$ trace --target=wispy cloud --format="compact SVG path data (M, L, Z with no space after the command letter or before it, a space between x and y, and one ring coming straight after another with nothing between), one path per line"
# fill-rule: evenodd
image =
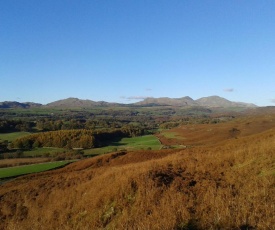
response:
M222 91L227 92L233 92L235 90L232 88L226 88Z
M148 98L148 96L130 96L128 97L124 96L119 97L122 99L129 100L142 100Z
M271 99L271 103L275 103L275 99Z
M145 91L152 91L152 89L150 88L146 88Z

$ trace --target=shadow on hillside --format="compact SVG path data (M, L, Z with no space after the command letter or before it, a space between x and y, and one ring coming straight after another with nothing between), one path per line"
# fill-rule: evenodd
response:
M101 148L102 147L111 146L123 146L126 144L118 143L124 138L122 137L115 137L117 138L113 138L112 140L106 140L100 143Z

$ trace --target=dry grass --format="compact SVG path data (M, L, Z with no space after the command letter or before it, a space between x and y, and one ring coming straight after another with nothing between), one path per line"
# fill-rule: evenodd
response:
M185 145L189 147L207 145L215 145L219 142L223 142L235 138L245 137L263 132L268 130L275 126L275 114L272 113L267 115L249 116L242 117L234 119L228 122L216 124L199 124L183 125L180 127L174 128L170 130L165 130L161 132L158 136L163 145Z
M178 229L273 229L275 222L275 131L271 129L262 132L229 139L212 146L208 145L184 150L148 151L111 154L77 162L56 171L42 173L32 176L25 176L0 187L0 229L137 229Z

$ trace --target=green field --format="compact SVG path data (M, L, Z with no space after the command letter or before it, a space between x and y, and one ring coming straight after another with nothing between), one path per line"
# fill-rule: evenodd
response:
M3 140L8 140L9 142L13 141L18 138L32 134L28 132L14 132L12 133L3 133L5 134L1 133L0 136L0 140L5 141Z
M13 167L3 168L0 169L0 179L11 177L14 177L27 174L40 172L45 171L63 166L67 165L68 164L73 161L60 161L58 162L54 162L42 163L30 165Z
M111 142L108 146L100 148L96 148L92 149L84 150L85 155L97 155L116 151L123 150L139 150L144 149L144 150L148 149L157 150L161 149L162 146L158 139L153 135L147 135L145 136L136 137L128 138L123 138L119 141L115 142Z
M61 153L65 151L66 150L62 148L48 147L45 147L41 148L35 148L29 151L23 151L25 157L38 157L46 155L44 154L49 154L49 156L55 153Z

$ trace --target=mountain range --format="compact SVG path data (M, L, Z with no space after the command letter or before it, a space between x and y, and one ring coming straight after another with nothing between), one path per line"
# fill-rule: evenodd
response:
M26 102L22 103L14 101L3 101L5 102L0 102L0 108L4 109L13 108L22 108L26 109L31 108L40 107L44 106L42 104L30 102Z
M163 97L157 98L149 97L139 102L129 104L115 103L111 103L103 101L84 100L76 98L69 98L52 102L44 105L38 103L28 102L22 103L14 101L12 102L10 101L0 102L0 108L4 109L11 108L35 108L39 107L46 108L81 108L104 107L116 107L120 106L129 107L137 106L139 107L166 106L189 107L194 106L207 107L211 108L216 107L226 108L235 107L250 108L257 107L257 105L249 103L240 102L236 102L230 101L224 98L217 96L202 97L202 98L195 100L188 96L180 98L175 98Z

